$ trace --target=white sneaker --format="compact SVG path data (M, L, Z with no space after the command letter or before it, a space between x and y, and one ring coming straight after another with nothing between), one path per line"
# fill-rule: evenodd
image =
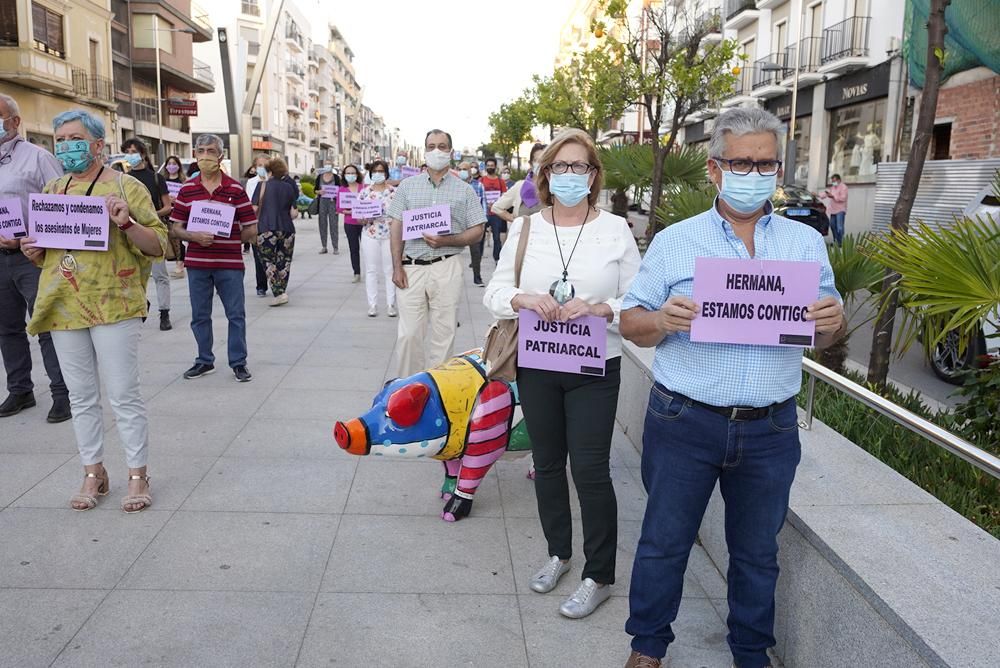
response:
M396 307L393 305L389 305L387 309L387 313L388 317L397 317L398 313Z
M275 307L287 304L289 300L287 293L283 293L280 295L275 297L268 305L272 307Z
M563 616L575 619L586 617L595 611L599 605L608 599L611 594L611 585L601 586L590 578L585 578L577 589L560 607L559 611Z
M377 307L375 306L370 306L367 313L368 317L376 317L377 315Z
M562 562L558 556L553 556L533 577L529 585L532 590L539 593L547 593L553 590L562 576L570 570L569 562Z

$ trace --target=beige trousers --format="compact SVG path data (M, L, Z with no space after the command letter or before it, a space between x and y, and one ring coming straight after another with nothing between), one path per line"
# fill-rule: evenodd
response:
M447 259L430 265L405 265L409 288L403 290L397 289L396 298L399 314L397 338L398 376L405 377L440 364L452 355L457 321L457 309L462 289L462 253L457 253Z

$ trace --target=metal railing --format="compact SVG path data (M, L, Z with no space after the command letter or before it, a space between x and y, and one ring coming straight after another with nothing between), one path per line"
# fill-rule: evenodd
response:
M785 52L785 61L786 69L783 75L785 78L793 76L797 57L796 51L801 46L802 50L801 59L799 63L799 70L800 74L806 72L816 72L821 62L822 37L809 37L801 40L796 44L786 47Z
M725 19L728 21L743 11L756 9L756 0L726 0L724 10L725 8Z
M94 75L89 75L86 70L78 68L72 68L72 76L74 91L77 95L87 98L101 100L111 102L115 101L114 85L110 78Z
M869 33L870 17L852 17L823 30L823 41L821 62L824 64L844 58L853 57L867 57L869 50Z
M756 75L757 65L743 65L741 71L736 77L731 97L748 96L753 87L753 82Z
M803 358L802 368L809 375L804 419L799 424L802 429L810 430L812 426L816 379L819 379L892 420L906 429L925 438L938 446L959 457L996 478L1000 479L1000 458L953 434L889 400L808 358Z
M206 9L195 2L192 2L190 10L192 22L203 30L210 34L214 34L214 29L212 25L209 13Z
M753 81L752 88L755 90L770 85L778 85L779 80L782 78L788 66L786 61L787 53L783 52L777 52L769 55L756 61L753 68ZM772 66L774 69L765 69L765 66Z
M193 74L194 78L210 86L215 87L215 81L211 66L207 63L196 58L193 58Z

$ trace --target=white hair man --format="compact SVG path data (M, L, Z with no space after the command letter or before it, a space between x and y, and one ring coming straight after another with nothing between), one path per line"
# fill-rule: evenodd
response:
M25 257L20 248L20 238L28 234L16 234L0 228L0 348L6 372L8 396L0 406L0 417L9 417L36 405L31 377L32 361L26 329L26 315L33 311L38 288L40 269ZM19 212L8 211L2 218L8 220L19 215L22 221L27 222L28 194L42 192L46 183L62 175L63 171L58 160L49 152L23 139L19 132L21 120L17 103L12 97L0 93L0 200L8 199L18 204ZM46 420L52 424L69 420L71 416L68 392L60 370L57 354L48 331L38 336L44 364L49 379L53 403Z

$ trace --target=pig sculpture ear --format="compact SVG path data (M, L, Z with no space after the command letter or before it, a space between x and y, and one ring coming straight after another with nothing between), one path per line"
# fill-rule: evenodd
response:
M422 383L413 383L400 388L391 394L387 403L386 413L393 423L401 427L410 427L417 423L430 396L430 389Z

